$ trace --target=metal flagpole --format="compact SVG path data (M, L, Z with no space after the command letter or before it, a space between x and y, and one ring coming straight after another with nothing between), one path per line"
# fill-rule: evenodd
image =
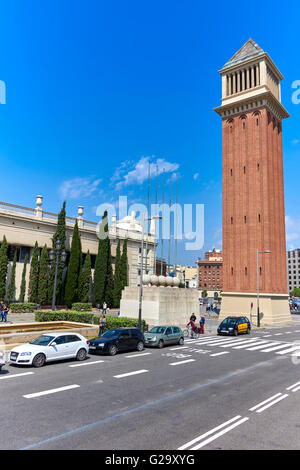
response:
M164 193L165 175L165 169L163 169L163 184L162 201L162 222L161 239L161 275L163 275L163 234L164 236L163 232L164 216L164 214L163 216L164 210Z
M145 264L145 273L147 274L148 255L148 246L149 228L149 219L150 221L149 212L149 207L150 189L150 162L149 160L148 173L148 188L147 207L147 232L146 245Z
M168 274L170 274L170 253L171 235L171 194L172 176L172 172L170 172L170 195L169 212L169 239L168 256Z
M154 226L155 228L154 246L154 255L153 270L153 274L156 274L156 222ZM155 202L155 216L157 216L158 215L157 210L157 194L158 176L158 165L156 165L156 185Z
M176 201L175 218L175 275L176 277L177 269L177 225L178 213L177 215L178 207L178 175L177 173L176 190Z

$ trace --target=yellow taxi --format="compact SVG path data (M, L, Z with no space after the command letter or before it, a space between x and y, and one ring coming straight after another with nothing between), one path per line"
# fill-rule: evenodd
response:
M236 336L239 334L246 333L244 334L249 334L251 330L251 326L250 322L248 318L243 316L229 316L224 319L220 324L217 330L218 335L232 335Z

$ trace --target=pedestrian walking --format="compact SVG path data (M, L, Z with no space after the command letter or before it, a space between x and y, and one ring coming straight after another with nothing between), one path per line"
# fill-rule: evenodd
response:
M104 300L103 306L102 313L106 315L107 308L107 304Z
M200 321L200 328L201 334L204 334L204 330L205 318L204 316L201 316Z
M106 323L106 317L104 313L103 312L100 318L99 325L99 338L103 334Z

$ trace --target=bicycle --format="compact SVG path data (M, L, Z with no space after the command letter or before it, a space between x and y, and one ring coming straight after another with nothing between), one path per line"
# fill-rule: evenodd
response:
M200 333L198 332L193 331L192 328L187 328L183 330L184 339L185 338L198 339L200 337Z

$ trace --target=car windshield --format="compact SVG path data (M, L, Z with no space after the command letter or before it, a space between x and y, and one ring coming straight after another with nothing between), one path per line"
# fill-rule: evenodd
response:
M236 319L234 318L229 317L225 319L224 319L222 323L222 326L231 326L235 324L236 323Z
M103 337L110 338L108 337L118 336L120 334L120 330L112 329L107 331L101 336Z
M55 337L46 335L43 335L37 338L36 338L29 343L31 344L43 346L47 346Z
M161 327L157 326L158 327L154 327L148 332L151 333L160 334L164 334L166 329L165 327Z

